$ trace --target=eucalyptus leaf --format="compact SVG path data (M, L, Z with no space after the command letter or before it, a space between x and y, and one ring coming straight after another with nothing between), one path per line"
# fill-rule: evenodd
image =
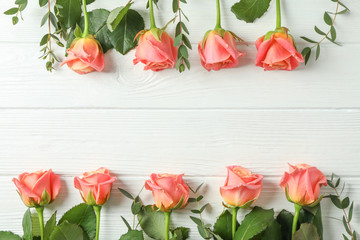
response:
M231 10L236 16L239 20L243 20L248 23L251 23L255 21L255 19L262 17L268 9L270 4L270 0L240 0L240 2L236 3L232 6Z

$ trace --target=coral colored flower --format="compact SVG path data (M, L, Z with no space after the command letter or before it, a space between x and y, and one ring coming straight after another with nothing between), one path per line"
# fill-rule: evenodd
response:
M325 175L319 170L315 167L310 166L305 164L301 164L293 166L289 164L289 172L285 172L281 180L280 185L287 194L288 200L299 205L304 206L312 205L317 203L321 199L319 198L321 186L327 186L327 180Z
M240 166L228 166L228 173L225 185L220 188L220 192L223 199L225 203L231 207L249 207L259 196L261 192L263 185L262 180L263 176L258 174L254 174L249 170Z
M68 56L64 62L62 62L60 66L67 64L69 68L76 72L80 74L86 74L95 71L101 72L104 67L104 55L100 44L91 34L86 37L82 38L75 38L72 43L69 49L67 49Z
M228 31L224 32L223 37L215 30L209 32L207 36L198 44L198 51L201 59L201 63L203 67L209 71L212 70L219 70L223 68L233 68L239 64L238 58L246 54L237 50L234 36Z
M161 41L156 39L151 31L147 31L140 36L139 43L135 54L135 58L133 61L134 65L140 62L145 64L144 70L160 71L169 68L173 68L176 63L177 53L177 49L174 45L174 41L166 32L162 30L160 34L161 34Z
M176 207L183 208L187 205L189 197L189 188L186 184L183 179L183 174L179 175L165 174L151 174L150 179L145 182L145 188L152 191L155 200L155 204L157 208L164 212L168 212L172 210ZM177 205L182 204L179 206Z
M112 186L112 184L116 181L116 177L111 176L108 169L102 168L97 169L99 170L84 173L82 177L74 177L74 184L75 188L79 189L82 197L85 203L89 205L96 205L100 206L106 203L109 199Z
M51 168L50 170L46 171L43 170L31 173L23 173L19 175L18 179L14 178L12 180L16 186L19 194L23 201L26 206L31 207L36 207L43 206L52 202L57 196L61 188L61 184L59 176L52 172Z
M293 38L286 32L275 32L270 36L268 34L259 38L256 42L256 46L258 50L256 58L256 66L262 67L266 70L286 70L290 71L296 69L300 63L304 62L303 56L298 52L294 44ZM282 31L287 31L286 29Z

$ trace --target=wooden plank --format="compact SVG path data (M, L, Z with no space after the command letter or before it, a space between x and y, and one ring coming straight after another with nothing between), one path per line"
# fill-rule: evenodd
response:
M130 177L125 177L119 174L119 180L114 184L112 194L109 203L105 205L102 211L101 228L101 238L106 240L119 239L120 235L126 232L126 228L119 216L124 216L128 221L132 223L132 216L130 210L130 203L117 189L117 187L122 187L135 194L140 190L148 176ZM10 182L11 176L0 176L0 194L7 197L2 199L2 204L4 207L0 211L0 230L11 230L21 235L21 217L26 209L22 203L15 190L15 186ZM220 177L186 177L187 183L194 187L203 182L204 182L203 194L205 198L211 205L204 213L204 218L207 223L213 223L217 217L224 209L221 203L221 197L219 193L219 187L225 182L225 176ZM265 208L273 208L277 212L284 208L293 211L293 206L286 199L282 190L278 187L279 177L266 177L264 183L264 188L256 204ZM58 198L49 207L45 212L45 219L48 219L53 211L58 210L58 218L68 209L77 204L82 202L81 198L77 190L73 186L73 178L61 176L63 185L63 188ZM342 212L334 207L328 199L322 200L323 208L328 210L323 211L323 219L325 231L324 239L341 239L341 233L345 231L341 222L329 217L341 218ZM195 225L188 217L195 214L190 213L190 209L196 208L195 204L189 204L187 208L183 210L175 211L172 215L172 222L179 226L191 227L190 239L200 239ZM348 184L343 195L348 195L358 203L360 200L360 188L359 186L360 178L356 178L342 177ZM145 204L153 204L151 193L145 190L140 195ZM353 225L356 228L360 223L359 215L354 214ZM239 222L247 212L247 211L239 211ZM331 193L331 189L323 188L323 193ZM355 205L354 213L360 210L358 205Z
M261 68L253 66L256 53L255 47L239 47L247 50L247 54L242 60L238 68L208 73L201 65L196 51L191 51L192 70L181 74L174 70L168 70L157 73L143 71L143 65L133 66L132 62L134 51L125 57L115 52L106 55L106 67L104 73L94 73L84 76L80 76L64 67L51 74L44 69L44 61L37 59L38 51L36 44L0 44L0 51L4 55L0 60L1 79L0 84L0 108L137 108L175 109L224 108L229 109L238 108L360 108L360 102L360 70L354 52L360 52L360 45L347 44L342 47L323 47L320 61L307 67L303 66L292 72L266 72Z
M335 170L339 175L360 176L359 150L360 134L360 111L337 111L333 110L323 111L296 111L234 110L230 111L220 110L143 111L131 110L0 110L0 155L1 163L0 174L15 174L27 170L43 168L52 168L62 174L73 175L88 169L93 169L102 166L109 167L119 174L130 175L147 175L153 171L172 171L185 172L191 176L218 176L223 174L225 165L241 164L267 175L278 176L287 168L287 162L294 163L304 162L317 166L328 174Z
M318 0L303 0L301 1L283 2L283 25L289 28L294 36L318 36L313 32L314 25L316 25L325 31L327 27L323 20L323 15L324 11L334 12L336 8L336 4L330 1ZM47 27L40 28L40 22L47 9L38 7L38 1L29 1L28 8L23 12L24 21L20 21L16 27L12 27L11 17L0 14L0 26L2 30L2 35L0 42L34 42L38 43L43 35L47 33ZM253 43L261 35L275 28L275 2L272 3L268 13L254 24L248 24L242 21L237 20L235 16L230 10L231 6L239 0L224 0L222 12L223 16L223 27L231 30L237 33L247 41ZM215 1L210 2L205 0L201 1L189 1L188 5L184 5L184 11L190 19L188 26L191 33L191 39L192 43L198 43L202 38L206 31L215 27L216 18ZM354 23L360 20L360 1L345 1L345 3L351 10L351 14L340 16L336 22L338 33L339 41L346 43L359 43L360 35L360 26ZM171 1L164 1L159 3L160 11L156 11L156 18L158 26L162 27L174 16L172 12ZM89 10L97 8L103 8L111 10L125 3L114 0L97 1L89 6ZM146 1L135 1L133 8L140 11L143 16L148 28L149 26L148 12L145 8ZM0 5L1 13L13 6L13 1L1 1ZM168 29L169 33L174 33L175 25L170 25Z

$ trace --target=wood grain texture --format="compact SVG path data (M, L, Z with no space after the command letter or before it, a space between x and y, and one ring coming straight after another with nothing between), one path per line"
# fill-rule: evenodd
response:
M101 239L108 240L112 240L119 239L119 236L127 231L126 227L119 216L124 216L128 221L132 223L132 216L130 210L131 203L116 189L119 187L124 188L134 194L138 193L148 176L136 177L128 177L121 174L117 173L119 178L113 187L112 195L108 204L102 209ZM21 235L21 222L18 216L22 216L26 209L15 191L15 187L10 181L10 177L0 177L0 194L9 196L1 203L8 207L0 216L0 230L5 229L9 229ZM220 177L185 177L185 181L192 186L196 186L204 182L204 187L202 193L206 199L211 205L204 213L204 220L208 223L213 223L217 217L224 209L221 203L221 197L219 193L219 187L225 182L225 174ZM264 180L264 188L256 204L267 208L273 208L277 214L283 208L293 211L293 206L286 199L284 194L278 186L281 177L270 177L266 176ZM46 210L45 219L48 219L53 211L58 210L58 217L74 205L83 202L77 190L73 186L73 177L61 176L63 188L58 198ZM341 218L341 211L332 206L328 199L322 202L323 212L323 219L326 229L324 239L339 239L343 236L340 234L346 230L342 230L342 222L333 218ZM178 226L182 225L191 228L190 239L201 239L197 231L196 226L188 217L193 214L189 210L197 207L193 204L189 204L185 210L175 211L172 215L172 225ZM350 195L355 201L360 202L360 186L354 183L360 181L358 177L353 178L344 178L348 185L344 192L345 195ZM148 191L144 190L140 195L145 204L153 204L152 194ZM359 225L360 213L360 206L356 205L354 211L354 218L353 223L355 227ZM240 222L243 217L248 211L240 211L238 218ZM323 193L331 193L331 189L324 189Z
M215 20L215 4L208 0L192 0L184 9L192 21L188 24L194 50L190 53L191 71L179 75L174 69L158 73L144 72L141 65L133 66L134 50L124 57L113 50L105 55L106 67L104 72L80 76L63 67L50 74L45 71L44 62L39 59L39 40L47 30L38 28L45 10L38 7L37 1L30 1L28 9L24 13L24 21L13 27L9 16L0 14L0 46L0 194L3 206L0 210L0 229L21 232L21 217L25 210L10 179L22 172L50 168L61 175L63 186L60 196L51 206L50 210L59 209L59 215L82 200L73 186L73 177L102 166L107 167L119 178L114 187L110 202L104 209L101 234L103 240L116 240L126 229L120 218L120 214L131 220L129 202L115 189L120 186L134 193L138 191L151 172L185 173L187 181L193 186L205 181L204 195L211 206L204 216L207 221L213 219L223 210L218 188L224 183L227 165L240 164L266 176L264 190L257 204L278 211L283 208L293 210L278 185L281 175L287 168L287 163L305 162L318 167L326 174L337 173L348 183L345 193L357 202L354 213L354 226L360 226L360 72L358 57L360 53L360 0L343 0L352 12L340 17L336 23L339 42L344 46L324 44L319 62L290 72L266 72L253 65L256 53L253 44L257 37L274 28L274 3L268 13L253 25L238 21L228 9L237 0L223 0L223 26L238 34L252 45L238 47L247 53L237 68L208 73L200 64L196 45L207 30L213 28ZM299 49L304 46L301 35L317 38L313 30L314 25L324 29L323 10L333 11L335 4L329 0L303 0L299 1L283 1L284 12L283 21L297 40ZM342 223L330 217L341 218L341 213L324 199L323 205L325 240L341 240ZM189 219L190 211L177 211L172 222L192 228L191 240L200 240L194 225ZM157 16L159 27L172 18L171 1L161 1ZM126 2L113 0L98 0L89 7L111 9ZM147 21L148 15L144 9L145 1L135 1L134 8L139 9ZM13 1L0 1L0 13L13 6ZM141 196L146 203L151 203L151 193L144 191ZM56 49L61 57L65 49ZM167 29L172 34L175 28L171 26Z

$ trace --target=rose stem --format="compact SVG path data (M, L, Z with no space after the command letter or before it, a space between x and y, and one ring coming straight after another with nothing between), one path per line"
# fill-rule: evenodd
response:
M39 220L40 228L41 240L44 240L44 216L43 218L44 207L36 207L36 212L37 210Z
M101 206L93 206L93 208L96 214L96 240L99 240L100 224L100 218Z
M216 29L221 28L221 11L220 4L220 0L216 0L217 8L217 18L216 27L215 27Z
M237 215L239 208L235 207L233 208L232 219L232 239L235 239L235 235L237 228L236 230L237 226Z
M300 211L302 208L302 206L298 204L295 204L295 214L293 220L292 234L292 238L293 240L294 233L295 233L297 229L297 225L300 213Z
M281 28L281 7L280 0L276 0L277 17L277 21L276 26L277 29Z
M87 10L86 4L86 0L82 0L83 9L84 19L84 29L82 37L86 37L89 33L89 22Z
M154 16L153 1L154 0L149 0L150 15L150 19L151 25L150 29L156 28L155 20Z
M165 240L169 240L169 226L170 216L171 212L164 212L165 218Z

